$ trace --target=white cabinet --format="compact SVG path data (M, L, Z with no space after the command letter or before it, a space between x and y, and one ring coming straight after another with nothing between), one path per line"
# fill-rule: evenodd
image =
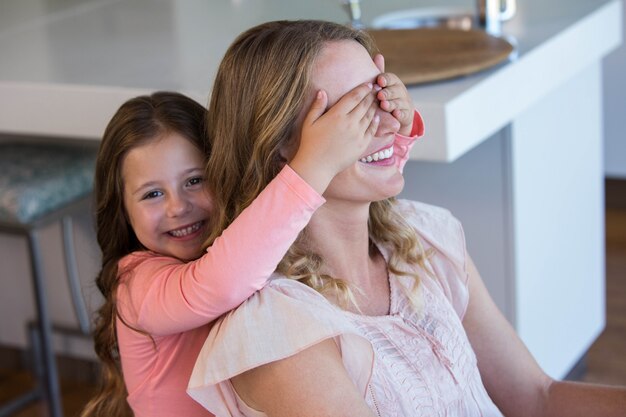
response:
M601 68L598 62L582 71L521 113L508 125L462 157L450 163L410 161L405 170L407 181L402 197L426 201L449 208L464 224L468 248L492 296L543 368L553 377L563 377L580 358L604 327L604 258L601 89Z

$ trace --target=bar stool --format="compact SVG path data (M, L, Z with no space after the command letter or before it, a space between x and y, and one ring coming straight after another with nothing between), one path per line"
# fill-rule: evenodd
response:
M72 215L90 209L90 204L95 162L95 150L85 146L17 143L0 142L0 233L24 236L28 242L36 316L36 321L29 326L30 343L34 353L36 388L0 407L0 417L12 415L33 401L42 400L46 402L48 412L51 417L63 416L57 370L52 342L52 332L88 335L90 331L90 319L82 296L74 251ZM55 222L61 222L64 256L71 298L80 329L71 329L53 325L48 310L44 269L42 262L42 248L38 239L38 230Z

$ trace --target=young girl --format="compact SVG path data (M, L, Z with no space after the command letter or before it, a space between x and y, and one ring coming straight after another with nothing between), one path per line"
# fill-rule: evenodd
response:
M107 126L100 148L96 167L95 190L97 209L97 236L103 257L97 284L106 301L99 311L95 335L96 350L104 365L102 386L99 393L85 408L82 416L174 416L211 416L187 395L185 389L196 357L210 329L209 322L238 305L263 285L289 247L324 200L321 196L332 177L362 156L378 125L375 109L376 93L370 83L354 89L326 113L327 97L323 91L318 94L304 120L300 144L290 165L285 164L279 174L203 255L200 249L211 224L211 197L206 193L203 172L206 157L211 150L204 134L205 108L181 94L162 92L135 98L123 104ZM402 154L401 165L407 160L410 139L398 137ZM390 96L395 95L393 86L388 87Z

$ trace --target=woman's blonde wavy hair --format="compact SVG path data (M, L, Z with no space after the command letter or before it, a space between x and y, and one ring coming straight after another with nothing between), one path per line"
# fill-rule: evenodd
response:
M210 101L207 121L208 137L212 138L212 153L207 164L206 175L214 201L213 226L206 245L210 245L235 218L250 204L278 173L285 164L280 151L299 138L299 116L312 93L310 83L313 64L325 45L330 42L352 40L362 45L371 55L374 51L374 44L368 34L339 24L321 21L303 20L299 21L277 21L261 24L241 34L228 49L217 73ZM415 289L419 280L415 273L399 269L402 262L423 265L424 253L415 232L394 209L394 199L372 202L370 208L369 227L371 239L392 247L389 269L395 274L415 276ZM306 245L307 230L305 228L278 266L277 271L290 278L298 280L326 295L332 294L342 302L354 301L349 287L343 280L322 273L323 259Z

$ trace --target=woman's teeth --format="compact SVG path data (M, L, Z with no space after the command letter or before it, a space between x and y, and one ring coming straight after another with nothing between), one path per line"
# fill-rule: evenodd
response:
M175 237L183 237L195 232L199 230L203 222L199 222L184 228L183 228L171 231L168 233Z
M389 148L381 150L360 159L360 162L369 163L369 162L378 161L390 158L393 154L393 145L389 147Z

